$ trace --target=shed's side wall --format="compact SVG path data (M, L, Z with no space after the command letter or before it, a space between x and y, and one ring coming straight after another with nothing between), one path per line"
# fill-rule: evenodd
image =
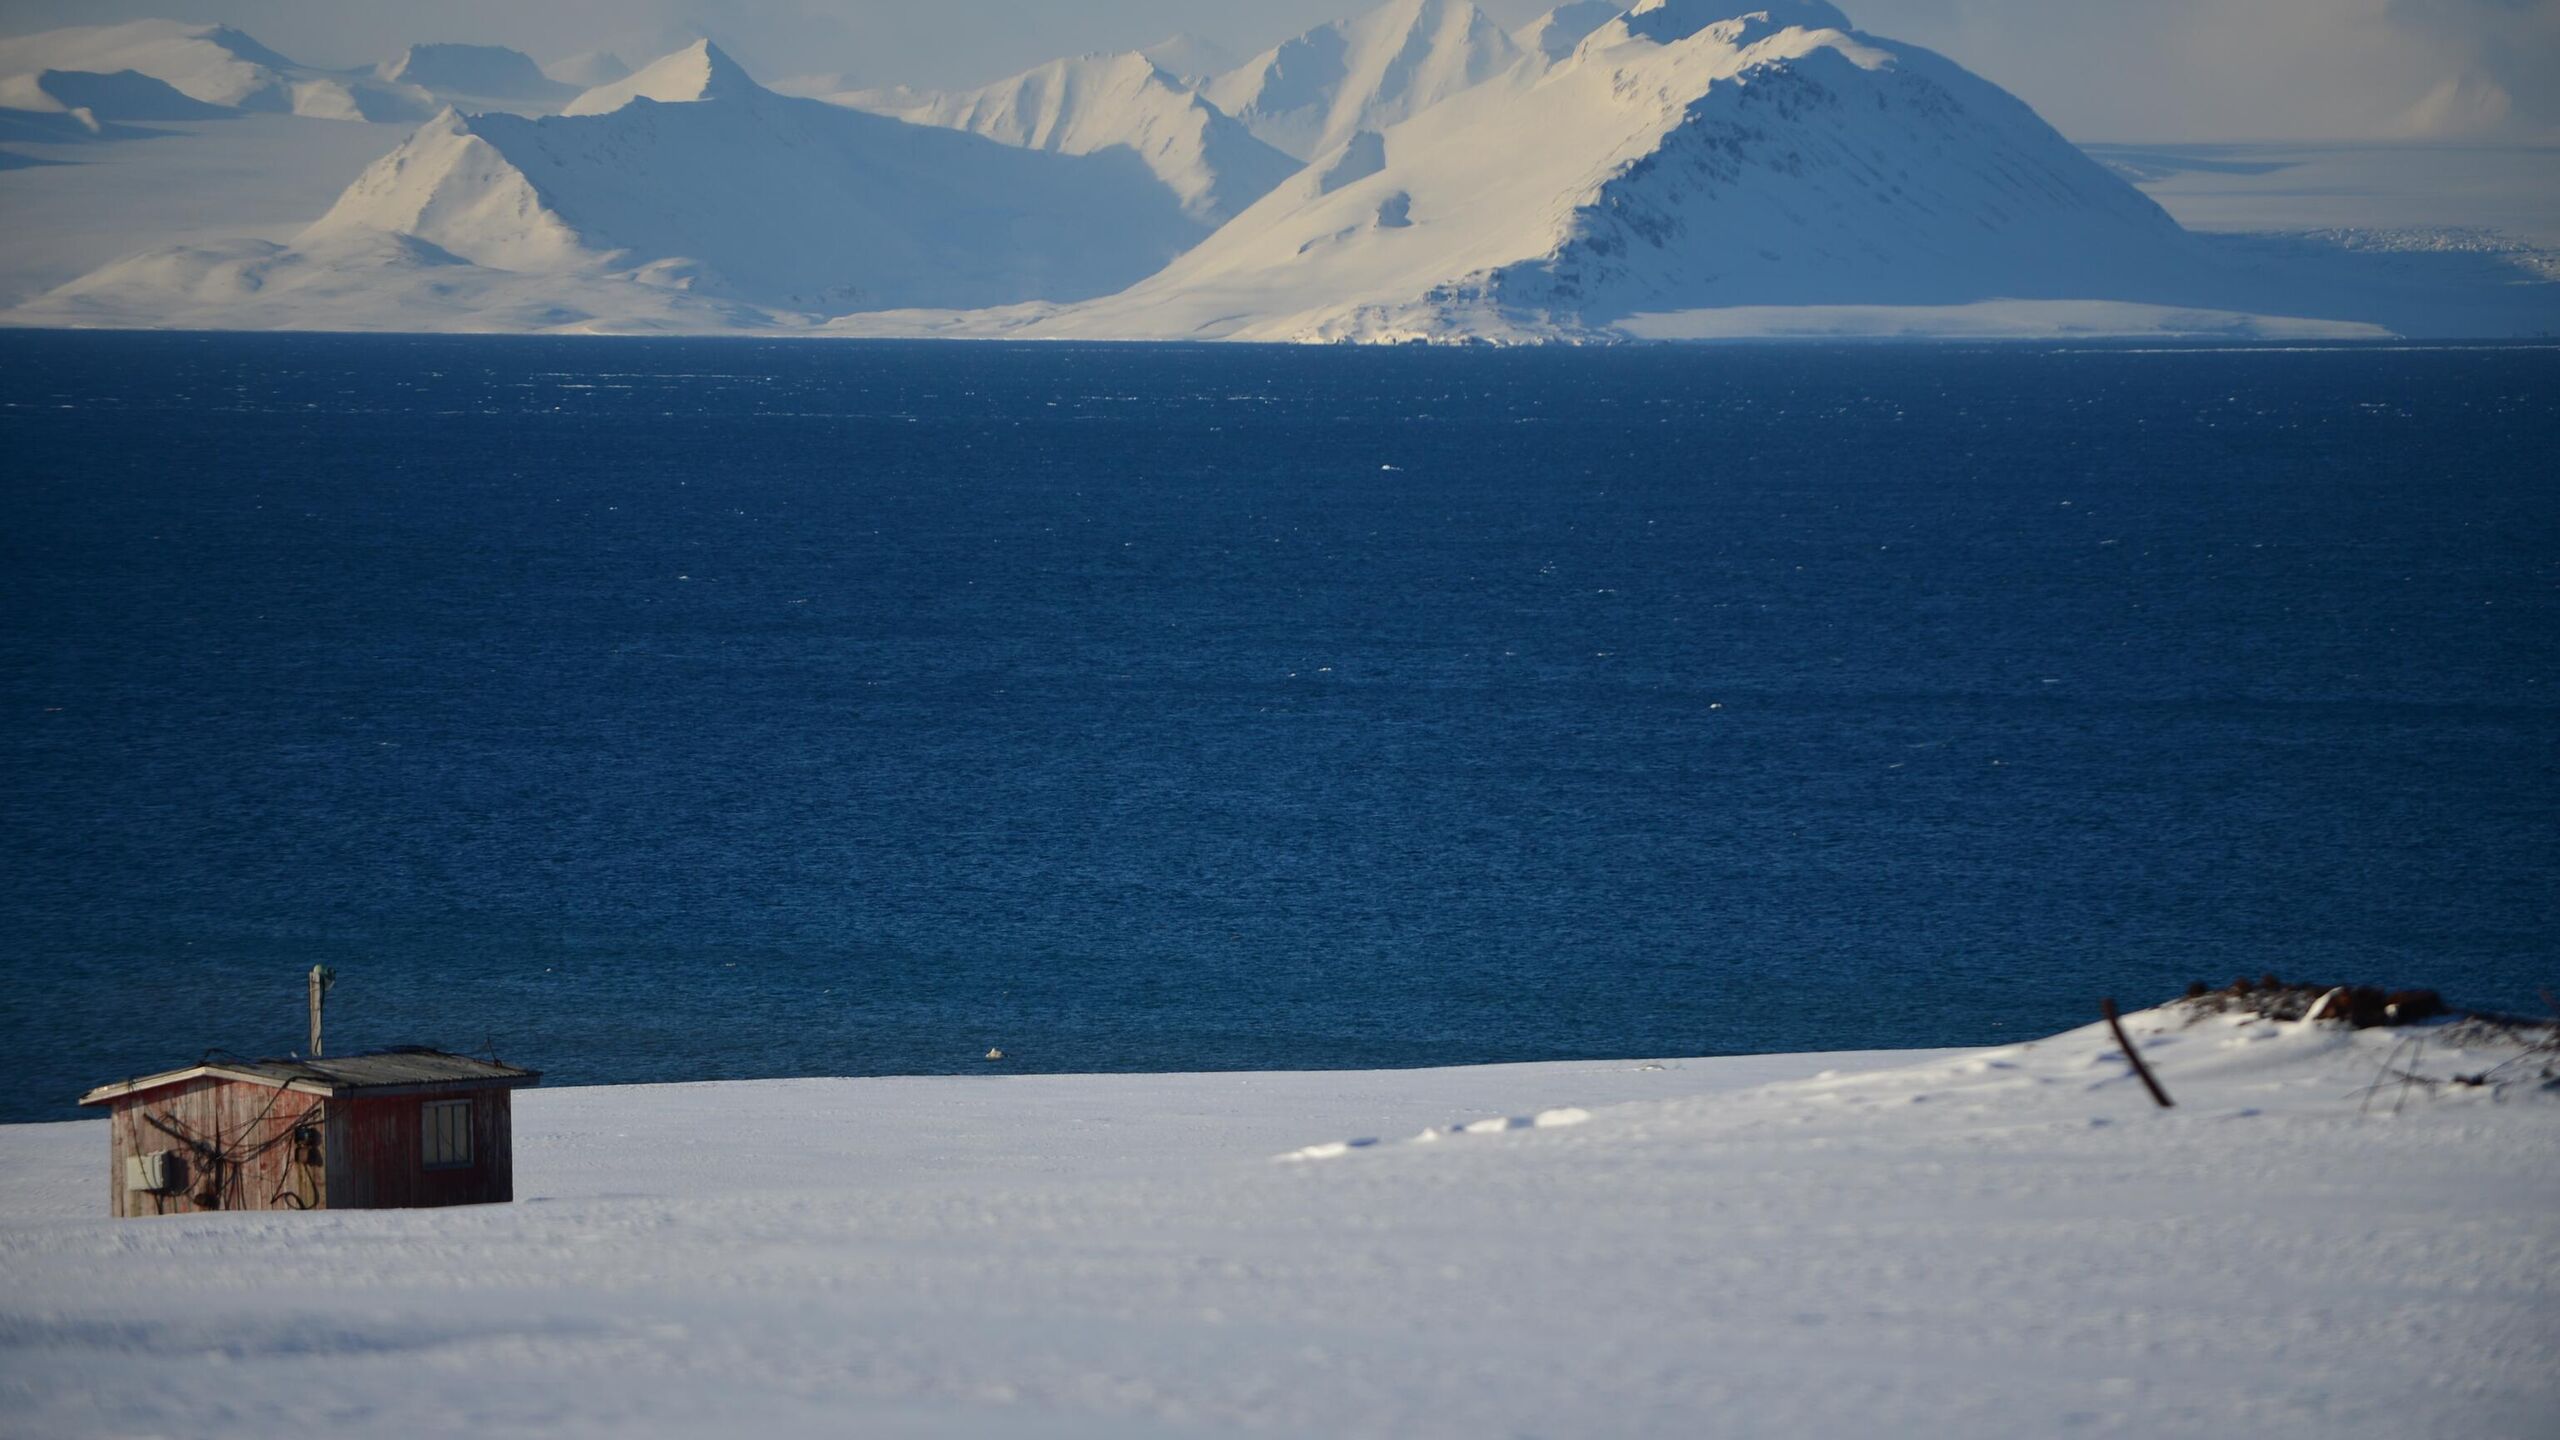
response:
M512 1200L511 1093L503 1089L472 1092L344 1099L333 1102L329 1138L328 1205L334 1209L415 1208L502 1202ZM465 1099L472 1103L473 1161L466 1169L425 1169L422 1130L424 1106L432 1102Z
M320 1097L275 1087L204 1077L114 1100L110 1110L110 1214L119 1217L193 1213L221 1209L321 1208L326 1199L323 1175L305 1163L292 1133L327 1102ZM180 1153L184 1184L172 1194L129 1190L124 1182L126 1157L163 1149Z

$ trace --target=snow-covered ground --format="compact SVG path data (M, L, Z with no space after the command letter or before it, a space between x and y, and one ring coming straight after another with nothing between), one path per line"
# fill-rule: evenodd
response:
M822 1080L531 1092L519 1098L519 1203L465 1211L104 1220L104 1127L80 1124L0 1129L0 1433L26 1435L1485 1436L2550 1436L2560 1414L2560 1105L2538 1057L2455 1049L2444 1029L2397 1065L2438 1079L2507 1064L2490 1087L2373 1085L2413 1034L2157 1012L2132 1021L2178 1108L2154 1109L2100 1027L2001 1050L1519 1066L1393 1073Z

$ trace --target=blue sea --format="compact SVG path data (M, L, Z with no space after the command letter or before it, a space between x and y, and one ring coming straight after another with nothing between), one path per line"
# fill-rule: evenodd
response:
M1370 1067L2004 1042L2241 975L2434 986L2460 1005L2540 1011L2560 954L2560 349L1755 346L1534 352L11 333L0 344L0 1120L63 1118L87 1085L227 1051L279 1055L302 1044L304 970L333 965L332 1051L411 1041L495 1053L567 1085L820 1074Z

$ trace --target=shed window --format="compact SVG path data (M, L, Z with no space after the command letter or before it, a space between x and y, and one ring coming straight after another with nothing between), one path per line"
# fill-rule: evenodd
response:
M472 1101L466 1100L427 1102L423 1107L422 1125L423 1159L426 1169L468 1168L473 1162Z

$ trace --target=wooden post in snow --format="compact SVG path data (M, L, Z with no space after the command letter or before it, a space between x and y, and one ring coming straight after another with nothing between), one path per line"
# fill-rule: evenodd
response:
M2174 1103L2156 1079L2123 1028L2116 1003L2112 998L2102 999L2102 1012L2123 1054L2160 1108L2173 1108Z
M308 975L308 1012L309 1024L308 1053L311 1058L321 1058L323 1054L323 1009L326 992L334 982L334 973L326 966L316 964Z

